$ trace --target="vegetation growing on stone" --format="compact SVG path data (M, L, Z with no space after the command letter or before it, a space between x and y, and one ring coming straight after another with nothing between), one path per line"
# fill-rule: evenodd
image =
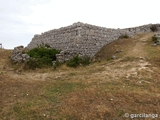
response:
M32 58L33 58L33 59L27 62L27 65L32 68L37 68L38 66L38 68L50 66L52 65L52 61L55 61L56 59L56 53L57 55L60 51L57 50L52 48L40 47L36 47L38 48L35 48L27 52L28 55Z

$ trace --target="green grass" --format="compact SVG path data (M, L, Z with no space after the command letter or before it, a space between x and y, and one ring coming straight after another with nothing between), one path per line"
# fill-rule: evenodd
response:
M46 84L46 85L41 88L43 92L41 93L42 94L38 93L34 95L29 95L31 94L27 95L29 96L23 95L22 94L23 100L21 100L12 105L12 111L14 114L17 120L31 119L36 120L42 120L46 119L46 115L45 117L44 114L51 116L57 116L58 112L56 110L55 104L56 105L60 104L61 100L59 99L62 97L66 94L72 92L82 89L86 88L85 87L82 83L70 83L63 81L58 81L56 82L50 82ZM50 118L49 118L47 119L52 119ZM8 114L10 114L9 112Z
M43 113L40 113L40 111L42 110L37 110L37 106L39 109L42 109L44 106L44 102L43 104L37 101L32 101L28 102L24 102L26 103L18 102L13 106L13 110L15 114L17 119L36 119L34 120L38 119L43 120L44 118Z
M63 81L59 81L54 84L48 85L45 87L45 95L49 97L51 101L57 101L57 97L55 96L59 95L57 96L61 95L60 96L67 93L71 92L75 90L84 88L84 85L81 83L70 83Z

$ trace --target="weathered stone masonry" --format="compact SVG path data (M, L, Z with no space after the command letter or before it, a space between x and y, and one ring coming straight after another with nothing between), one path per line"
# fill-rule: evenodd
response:
M34 48L43 43L45 44L49 44L51 47L59 50L66 51L70 53L74 53L84 56L82 55L86 55L92 57L105 45L119 38L119 36L126 34L131 37L138 33L142 33L151 32L151 26L153 26L152 24L141 26L133 28L121 29L111 29L103 27L100 27L92 25L86 24L79 22L78 23L74 23L74 24L69 26L60 28L61 29L56 29L45 32L40 35L34 35L34 36L31 42L29 43L28 48L29 49L30 49ZM160 24L154 24L158 29L159 31L160 29Z

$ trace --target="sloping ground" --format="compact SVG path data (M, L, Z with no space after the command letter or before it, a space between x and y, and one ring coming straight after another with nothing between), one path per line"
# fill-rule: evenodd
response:
M151 39L154 33L142 34L135 36L135 38L120 39L102 48L94 59L101 60L86 67L80 67L75 69L69 68L64 65L56 70L52 68L46 69L40 69L28 71L19 70L19 69L16 65L12 66L9 62L8 57L11 53L10 51L0 51L1 58L0 59L1 64L0 85L0 115L2 120L13 119L11 120L24 119L41 120L45 119L52 120L50 119L59 120L59 119L66 120L87 120L91 119L96 120L110 120L115 119L119 120L128 119L125 115L125 113L134 114L140 114L144 113L149 114L153 114L149 119L156 117L155 113L160 115L160 56L160 46L153 47ZM116 59L110 59L112 55L116 56ZM134 116L132 114L129 118Z

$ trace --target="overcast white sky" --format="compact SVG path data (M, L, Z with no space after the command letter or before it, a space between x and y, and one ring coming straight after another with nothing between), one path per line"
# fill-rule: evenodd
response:
M0 0L0 43L2 43L4 48L11 49L19 45L27 46L35 34L40 34L43 32L53 29L67 26L72 24L76 22L81 22L95 25L110 28L122 28L133 27L146 24L155 23L160 23L160 0Z

